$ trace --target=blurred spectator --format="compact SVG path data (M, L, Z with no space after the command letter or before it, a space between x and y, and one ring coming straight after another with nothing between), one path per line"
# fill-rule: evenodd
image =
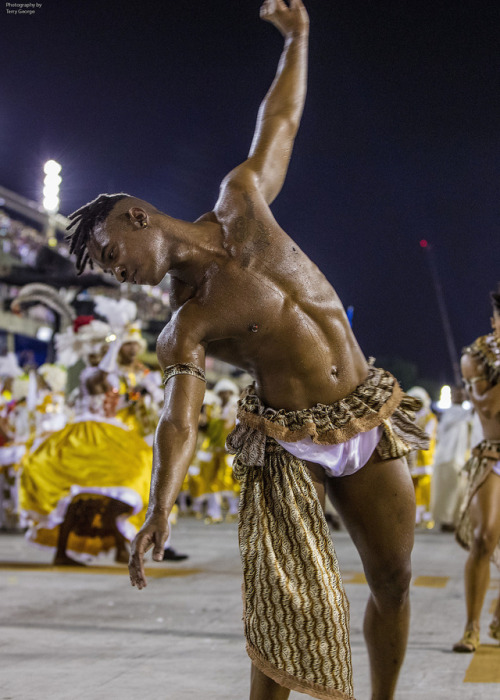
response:
M430 510L430 502L432 471L438 421L437 417L431 409L431 399L425 388L418 386L414 386L408 391L409 395L421 400L423 405L416 417L416 423L429 436L430 444L428 450L419 450L408 455L408 461L415 490L416 502L416 525L426 527L433 527L432 516Z
M444 411L437 429L436 447L434 457L431 491L431 510L432 518L442 531L454 531L459 512L460 505L465 494L466 478L462 470L465 463L470 456L472 427L472 408L462 408L465 397L464 389L460 386L452 387L451 397L452 401L451 407Z

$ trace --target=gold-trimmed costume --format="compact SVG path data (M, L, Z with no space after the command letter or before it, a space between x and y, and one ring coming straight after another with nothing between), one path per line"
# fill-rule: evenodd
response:
M465 347L461 353L468 354L482 366L482 375L478 377L473 378L470 383L484 379L492 386L496 385L500 380L500 341L493 332L489 334L479 337L469 346Z
M264 406L251 386L238 404L238 424L227 440L228 450L236 454L233 471L241 483L239 538L244 578L244 620L248 654L257 668L283 686L322 699L338 698L352 699L352 678L349 636L349 610L332 541L315 488L305 463L282 448L276 441L295 442L309 436L315 444L330 445L345 442L358 434L383 425L383 432L377 451L383 459L403 457L413 449L426 448L428 439L414 423L415 413L421 406L420 401L404 394L393 376L381 369L370 367L368 378L348 396L332 405L318 404L312 408L298 411L275 410Z
M464 467L468 480L467 492L462 507L456 533L456 539L462 547L469 550L473 540L473 531L469 511L472 499L475 494L492 471L495 464L500 463L500 440L492 440L484 439L472 451L472 455ZM477 338L470 346L463 349L463 354L469 354L481 367L481 375L472 379L471 383L485 379L492 387L500 382L500 341L494 333ZM494 550L491 559L500 570L500 541Z
M459 544L466 549L469 550L473 540L473 527L470 519L469 508L473 497L477 491L492 471L495 464L500 462L500 440L487 440L485 439L473 448L471 457L466 464L464 468L468 478L468 485L467 492L462 507L456 533L456 538ZM499 540L491 558L500 571L500 541Z
M140 390L144 387L144 381L151 373L149 369L140 362L135 361L131 367L117 363L117 371L119 382L118 390L120 397L119 408L116 415L117 419L124 423L127 427L138 432L145 439L154 434L158 421L158 409L153 401L147 402Z

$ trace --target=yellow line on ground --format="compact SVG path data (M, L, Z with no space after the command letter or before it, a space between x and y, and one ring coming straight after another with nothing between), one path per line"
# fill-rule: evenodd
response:
M128 571L127 567L113 566L57 566L42 564L19 562L13 562L11 563L0 563L0 570L11 571L21 571L77 574L110 575L119 575L128 576ZM178 568L174 569L165 567L156 567L154 568L146 568L145 573L148 578L183 577L201 573L201 569L196 569Z
M500 645L480 645L474 654L466 673L464 680L467 683L500 683Z
M364 573L358 572L346 572L342 575L342 579L345 584L366 584L367 582L366 578Z
M413 581L413 585L423 587L442 588L446 587L450 577L444 576L417 576Z
M444 588L447 584L449 580L449 577L434 576L417 576L413 581L413 585L421 587ZM367 582L365 575L361 572L345 571L347 572L342 572L342 579L345 584L366 584Z
M497 600L496 598L492 600L491 603L489 611L490 614L493 615L496 609L497 604Z

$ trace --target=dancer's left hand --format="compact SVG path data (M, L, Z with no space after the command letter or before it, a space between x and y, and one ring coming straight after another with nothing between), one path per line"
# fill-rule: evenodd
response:
M165 544L168 538L169 530L168 516L165 513L148 515L145 523L137 535L132 543L129 564L129 572L131 584L140 590L147 586L147 582L144 569L144 556L153 546L153 560L162 562L163 558Z

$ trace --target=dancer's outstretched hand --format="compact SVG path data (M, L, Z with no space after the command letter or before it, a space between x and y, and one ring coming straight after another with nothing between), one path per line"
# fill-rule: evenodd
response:
M260 15L261 19L268 21L274 25L285 37L301 33L307 29L309 25L309 21L308 14L301 0L289 0L289 6L282 0L265 0L260 9Z
M144 556L153 546L153 560L162 562L163 558L165 544L168 538L169 530L168 516L164 514L152 514L147 516L146 521L132 543L129 561L129 573L132 586L136 586L140 590L147 586L147 582L144 570Z

